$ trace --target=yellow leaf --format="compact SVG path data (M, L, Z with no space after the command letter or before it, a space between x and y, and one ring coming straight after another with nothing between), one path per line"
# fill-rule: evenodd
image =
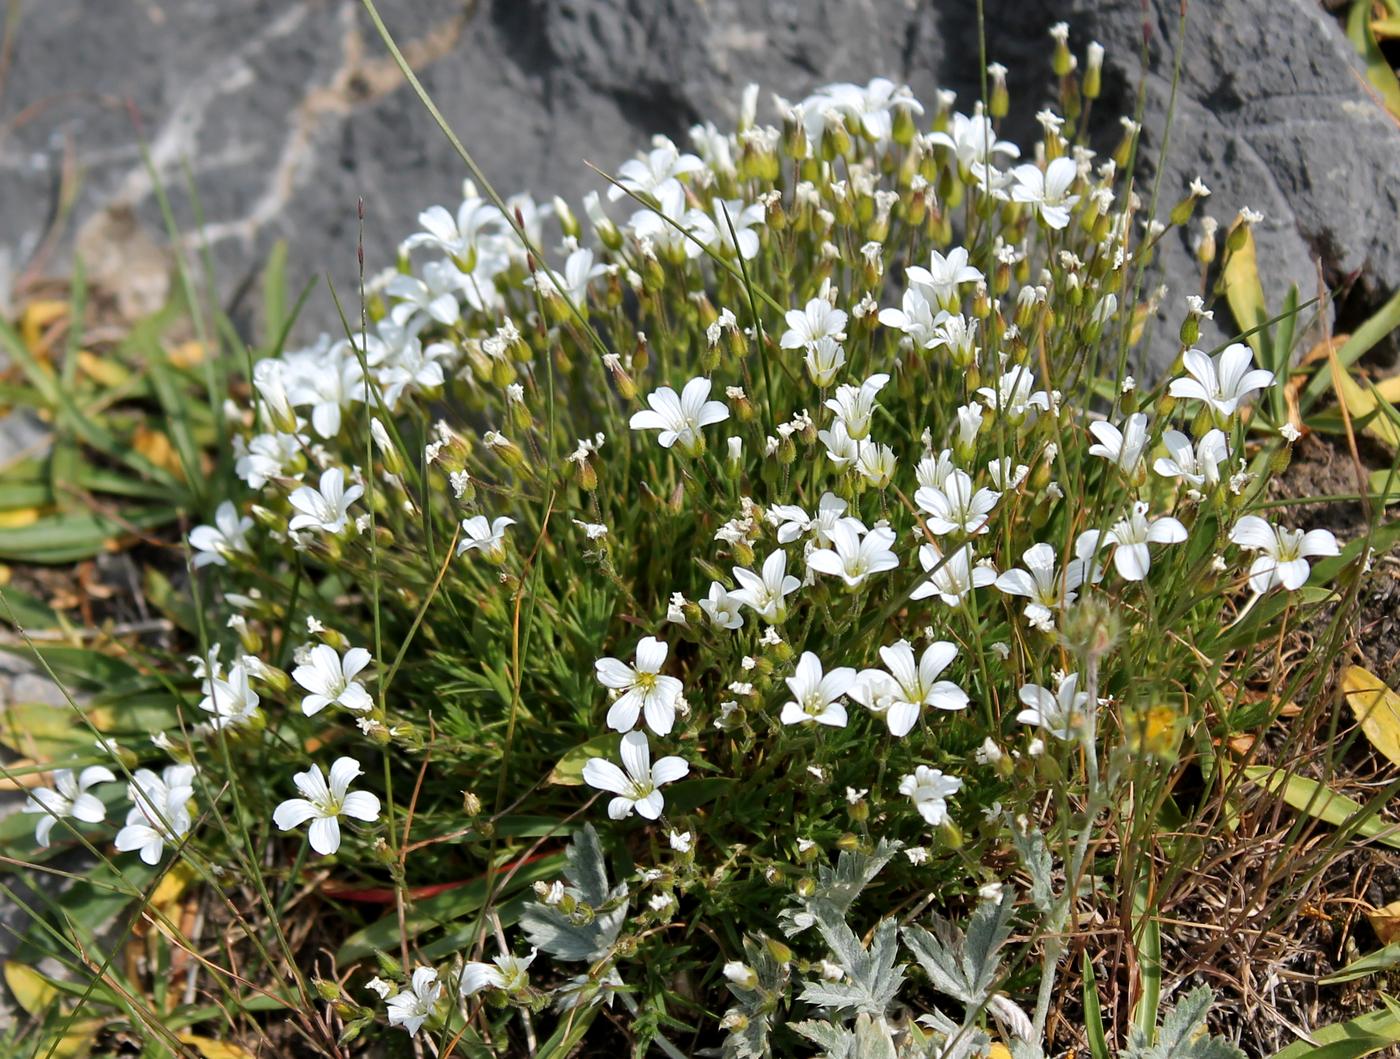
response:
M132 443L137 452L154 464L179 477L183 478L183 468L171 442L163 432L142 425L137 427L132 439Z
M1375 391L1382 398L1392 403L1400 401L1400 374L1375 383Z
M59 997L59 990L33 968L15 961L6 961L3 970L5 980L20 1007L27 1013L36 1018L41 1017L53 1006Z
M186 861L180 860L163 877L150 897L149 903L167 917L171 917L171 911L189 885L197 877L194 870Z
M36 353L40 352L40 343L44 330L67 314L69 306L65 300L41 299L27 303L20 319L20 331L23 342L32 351Z
M1400 939L1400 901L1392 902L1381 908L1367 913L1367 919L1382 944L1387 945Z
M1246 225L1244 241L1239 249L1229 254L1224 267L1221 282L1233 316L1241 331L1248 331L1264 323L1269 318L1258 270L1256 250L1252 232ZM1264 363L1264 331L1258 331L1248 336L1247 341L1254 352L1257 362Z
M183 343L169 351L168 358L172 365L179 368L187 368L195 366L204 360L205 352L203 345L197 341L192 340Z
M17 528L30 525L38 521L41 516L40 508L34 507L26 507L8 510L0 510L0 528Z
M1345 671L1342 678L1342 687L1350 707L1357 717L1363 731L1376 750L1396 765L1400 765L1400 696L1390 689L1374 675L1362 667L1352 666Z
M1393 451L1400 447L1400 426L1391 420L1380 408L1380 398L1370 389L1361 385L1342 369L1334 374L1339 397L1353 418L1361 418L1376 413L1364 428L1365 432L1386 445Z
M239 1045L226 1043L182 1031L178 1036L179 1041L194 1048L205 1059L254 1059L251 1053Z
M88 351L78 351L78 364L81 371L95 382L104 387L116 387L127 381L131 374L123 367L113 360L96 355Z

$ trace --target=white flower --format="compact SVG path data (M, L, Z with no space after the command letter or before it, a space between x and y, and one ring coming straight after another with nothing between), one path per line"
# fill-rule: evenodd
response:
M443 986L438 980L438 972L432 967L421 966L414 969L409 988L386 999L386 1013L390 1026L399 1026L406 1030L411 1037L415 1036L424 1023L431 1015L443 992Z
M1054 548L1046 543L1037 543L1023 553L1024 569L1016 568L1003 572L994 582L1003 593L1028 597L1030 601L1023 611L1033 626L1048 632L1052 627L1052 612L1073 602L1077 596L1077 589L1083 582L1086 564L1080 559L1070 560L1061 574L1056 571L1057 560Z
M1033 372L1028 366L1017 366L999 376L996 387L980 387L977 391L989 408L1015 418L1025 415L1031 408L1050 410L1050 396L1044 391L1031 392L1036 380Z
M1103 421L1089 423L1089 430L1098 441L1089 448L1089 453L1108 460L1130 475L1136 472L1140 465L1147 440L1147 416L1140 412L1129 416L1122 430L1110 423Z
M858 473L870 485L878 489L884 489L893 479L897 461L891 446L876 443L868 439L857 443L857 458L855 466Z
M133 775L133 782L128 785L128 793L134 804L127 816L124 827L115 835L114 844L122 852L139 851L142 861L149 865L158 863L166 842L175 842L186 834L192 825L188 804L193 795L194 766L189 765L171 765L159 775L148 769L138 769Z
M717 627L732 631L741 628L744 622L740 601L718 581L712 581L706 598L699 600L698 604L702 610Z
M917 810L925 821L932 826L938 826L949 821L948 807L946 799L958 793L963 784L959 778L946 775L939 770L919 764L913 774L905 775L900 782L899 791L912 799Z
M1061 740L1077 739L1082 732L1085 718L1084 711L1089 702L1089 694L1078 690L1078 673L1072 673L1060 678L1055 694L1038 684L1026 684L1019 689L1018 697L1026 708L1018 712L1016 721L1038 726Z
M833 397L826 400L825 405L832 410L845 429L849 438L858 441L864 439L868 434L877 394L888 383L890 375L878 373L869 377L858 387L847 384L840 386Z
M833 307L826 298L818 297L809 300L804 309L787 311L785 315L787 329L782 336L780 344L783 349L810 348L823 339L841 340L845 339L846 312Z
M399 327L416 329L422 315L449 327L461 319L459 297L462 287L462 272L449 261L435 261L424 265L421 270L421 277L397 273L385 284L384 293L397 300L390 310L390 320Z
M856 671L850 667L839 667L824 675L821 661L814 653L807 651L801 656L793 676L785 678L794 698L785 703L780 714L781 723L788 725L814 722L833 727L846 727L847 712L839 700L850 691L856 680Z
M937 546L927 542L919 548L919 561L924 571L931 571L930 579L916 587L910 596L911 600L918 600L937 594L945 605L957 607L972 589L989 585L995 582L997 574L989 565L974 564L972 546L967 543L944 559Z
M402 249L408 251L421 246L434 247L459 260L466 261L475 254L479 236L487 226L499 226L503 219L498 209L477 196L473 190L461 204L455 218L442 206L433 206L419 214L417 219L423 230L408 237L402 244Z
M703 437L700 432L702 427L727 420L730 412L722 402L708 400L712 382L706 378L693 378L688 382L679 396L670 387L662 386L646 397L651 409L634 413L629 421L633 430L660 430L658 440L663 448L669 448L678 442L686 455L697 456L703 449Z
M1119 573L1125 580L1140 581L1146 577L1150 567L1149 543L1165 544L1185 542L1188 534L1181 522L1171 517L1160 517L1149 522L1146 516L1148 505L1140 501L1135 503L1129 517L1119 521L1106 533L1106 542L1116 545L1114 563Z
M1338 555L1339 551L1338 541L1330 531L1319 529L1306 532L1270 524L1258 516L1246 515L1239 519L1230 532L1230 540L1242 548L1263 553L1254 560L1249 570L1251 591L1262 594L1276 585L1282 585L1286 591L1294 591L1306 583L1310 572L1309 557Z
M928 143L948 147L955 152L960 168L970 171L974 164L985 166L992 164L994 154L1000 154L1013 158L1019 157L1020 150L1013 142L997 140L991 119L979 111L972 118L956 112L951 117L950 126L948 132L934 132L928 136Z
M951 533L984 534L989 531L989 517L1000 496L998 492L984 487L974 492L972 478L962 470L953 469L945 477L941 488L934 486L922 486L915 492L915 501L928 516L926 523L931 533L939 536Z
M1273 384L1275 377L1271 371L1253 368L1253 355L1249 347L1240 342L1228 346L1214 359L1198 349L1188 349L1182 356L1183 366L1190 376L1175 379L1170 383L1169 394L1174 397L1201 400L1208 403L1223 416L1233 416L1242 400L1255 391Z
M236 553L251 554L246 535L253 526L253 520L246 516L240 517L234 504L226 499L217 507L215 515L215 525L200 525L191 530L188 539L190 547L196 551L191 561L196 569L210 564L226 565L228 558Z
M738 253L746 261L757 255L760 245L758 234L751 229L765 221L765 208L758 204L746 205L739 199L725 200L717 197L713 202L711 215L695 209L687 212L684 223L686 227L693 228L698 239L714 248L734 250L737 242ZM689 256L696 257L703 251L688 240L686 251Z
M48 847L50 840L50 833L59 818L69 816L89 824L105 821L106 808L96 795L89 793L89 788L99 783L115 781L115 775L105 766L96 765L87 767L75 775L71 769L61 768L53 771L53 788L41 787L31 791L22 812L42 814L35 824L35 841L41 847Z
M364 493L363 487L357 484L346 487L344 471L338 467L333 467L322 473L318 489L302 485L288 497L292 507L298 512L289 522L289 529L294 531L310 526L332 534L339 534L347 524L349 507Z
M516 520L508 516L499 516L489 522L485 516L477 515L462 520L461 525L463 535L457 545L457 555L461 555L470 550L480 550L493 564L500 564L505 559L505 531L510 526L516 524Z
M833 421L831 427L818 432L818 437L826 447L828 459L838 468L845 468L855 463L859 455L858 443L850 437L844 421L838 418Z
M681 154L673 142L666 140L642 157L628 160L619 167L616 184L608 189L608 199L616 201L626 194L624 190L661 197L660 190L670 184L681 190L679 177L704 169L704 164L698 156L689 153Z
M604 758L590 758L583 768L583 778L590 786L617 795L609 801L608 812L611 819L618 820L625 818L635 811L645 819L658 819L664 807L664 799L659 787L682 778L689 773L689 765L680 757L666 756L651 765L648 738L643 731L632 731L622 737L619 750L625 771Z
M598 681L606 687L621 692L608 711L606 724L615 731L628 731L635 725L639 716L644 714L647 725L659 735L669 734L674 724L677 702L683 690L681 680L659 673L668 655L668 645L649 635L640 640L637 646L635 666L630 666L616 658L606 657L595 661L595 674Z
M328 783L319 765L313 763L307 771L295 774L293 780L302 797L289 799L279 804L273 812L274 823L283 831L291 830L310 820L309 841L311 848L321 855L333 855L340 847L341 837L339 819L342 815L365 822L376 821L380 814L380 800L374 794L363 791L348 791L349 784L364 771L353 758L342 756L332 764Z
M301 707L303 713L309 717L330 705L338 705L356 712L370 711L374 703L369 693L355 677L371 662L371 653L363 648L350 648L342 658L335 649L327 644L317 644L310 652L305 662L294 669L291 674L296 683L310 693L302 698Z
M951 249L946 257L935 250L931 252L930 268L910 266L905 270L908 283L923 290L929 299L950 310L958 303L958 289L961 284L978 282L984 279L983 272L968 264L969 254L965 247L959 246Z
M672 829L669 833L668 838L669 846L674 852L687 853L693 849L693 834L688 831L682 832Z
M878 526L861 535L863 525L856 519L840 519L830 531L832 547L812 551L807 558L808 567L826 575L841 577L848 587L854 588L862 583L869 575L893 569L898 566L898 558L890 547L895 541L895 532L891 528Z
M477 962L468 962L463 967L458 987L460 996L467 997L488 988L500 989L512 993L519 992L528 986L528 970L539 952L533 948L528 956L520 957L507 953L494 957L491 963Z
M797 578L786 574L786 554L778 548L766 558L762 567L761 575L744 568L734 567L733 574L741 587L730 594L733 599L752 608L760 617L772 624L781 623L786 616L786 597L799 588L801 583Z
M950 711L966 709L969 696L954 683L936 679L957 655L956 645L946 641L937 641L927 646L916 666L913 648L907 641L901 640L892 645L881 647L879 652L886 669L863 669L850 692L851 698L878 714L883 714L892 735L902 737L912 730L925 706Z
M355 401L364 400L366 387L362 367L357 356L350 352L347 344L340 344L323 354L317 355L296 367L289 393L292 403L297 406L311 406L311 424L321 438L334 438L340 433L343 409Z
M818 388L825 389L830 385L846 362L845 351L835 338L824 336L807 347L804 362L810 378Z
M311 440L305 434L273 433L258 434L245 443L241 437L235 437L234 446L236 454L235 472L252 490L260 490L269 480L285 477L287 467L300 455L302 447Z
M576 307L582 307L586 301L589 282L606 273L606 266L594 263L594 252L589 249L583 248L572 251L566 260L562 273L557 271L550 273L541 269L534 274L534 283L546 297L563 296Z
M248 668L240 662L231 666L225 677L211 675L204 685L205 694L199 704L199 708L213 715L210 723L217 729L228 727L237 727L251 723L259 713L259 695L251 689Z
M1184 433L1174 430L1165 431L1161 440L1169 455L1157 458L1153 468L1158 475L1169 478L1181 478L1195 488L1212 487L1220 482L1219 465L1228 458L1228 442L1224 433L1218 429L1211 429L1192 446L1191 439Z
M901 309L888 308L880 310L878 319L881 324L901 331L919 348L931 349L940 343L942 337L937 329L949 314L941 309L934 316L934 309L921 290L910 286L902 295Z
M1034 204L1046 226L1056 230L1065 228L1069 221L1070 211L1080 198L1068 192L1077 177L1077 166L1072 158L1062 156L1051 161L1044 172L1034 165L1027 164L1015 167L1012 172L1015 182L1010 189L1013 201Z

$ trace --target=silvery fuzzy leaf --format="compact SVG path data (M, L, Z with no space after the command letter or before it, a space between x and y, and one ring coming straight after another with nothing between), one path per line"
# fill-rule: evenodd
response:
M906 927L903 932L905 942L928 977L935 989L969 1006L977 1006L974 987L967 979L962 958L963 940L959 931L948 921L936 916L931 921L933 932L917 926Z
M1010 827L1013 845L1031 879L1030 896L1037 909L1046 915L1051 912L1054 902L1054 894L1051 876L1053 868L1053 862L1048 848L1040 831L1035 829L1023 832L1012 822Z
M596 908L602 906L610 897L605 860L596 831L591 824L585 824L581 830L575 833L566 853L567 866L564 875L577 891L577 898Z
M856 1043L853 1059L897 1059L897 1052L886 1020L882 1017L873 1017L863 1014L857 1018L855 1035Z
M827 1059L854 1059L856 1044L856 1035L848 1029L825 1021L807 1020L790 1024L790 1028L824 1049Z
M973 915L965 938L963 964L967 980L976 999L974 1003L981 1004L993 989L1000 963L999 949L1010 934L1010 924L1016 893L1009 887L1005 887L998 902L987 901L981 902Z
M803 901L803 907L797 909L787 908L779 914L779 921L785 934L791 938L815 924L814 906L821 903L835 909L842 917L863 890L902 847L902 842L881 839L874 853L868 854L852 851L841 851L834 869L827 865L819 865L817 885L811 897Z
M568 866L564 874L570 885L566 890L569 895L591 907L595 914L589 919L577 922L558 908L538 901L527 903L521 912L520 923L530 944L562 961L592 962L602 957L611 947L620 933L626 917L628 886L623 882L609 891L605 863L596 832L590 824L575 834L566 854Z
M881 1018L897 996L904 977L903 967L896 965L898 926L894 919L882 920L875 930L869 951L865 950L839 913L824 904L816 910L818 925L837 962L847 974L849 981L840 983L811 983L804 992L802 998L824 1006L843 1008L851 1007Z
M727 1059L761 1059L769 1054L768 1040L770 1028L770 1021L768 1015L750 1015L744 1029L729 1031L723 1043L721 1054Z

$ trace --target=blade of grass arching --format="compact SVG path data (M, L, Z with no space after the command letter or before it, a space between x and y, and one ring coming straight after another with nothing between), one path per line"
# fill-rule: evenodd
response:
M290 313L282 322L279 328L275 333L275 342L266 351L268 356L279 356L283 351L290 333L306 302L318 282L317 278L313 277L304 284L298 297L294 303ZM248 370L251 378L251 361Z
M287 291L286 270L288 247L285 239L279 239L274 244L263 267L262 278L262 342L270 346L274 338L282 334L288 322L287 311Z
M1336 350L1335 359L1342 368L1347 368L1389 334L1400 327L1400 292L1396 292L1381 308L1352 333L1350 337ZM1331 378L1324 363L1304 388L1300 402L1300 410L1304 415L1313 407L1330 386Z
M498 209L527 252L533 257L536 268L545 273L579 325L600 355L610 352L603 339L571 297L565 293L567 289L542 252L531 240L528 233L485 175L447 122L407 61L381 17L373 0L360 0L376 30L408 84L469 170L475 182L486 194L487 199Z
M767 345L755 294L739 245L736 232L727 207L721 200L721 207L742 276L744 286L747 292L755 334L755 341L759 350L765 386L765 404L768 422L767 427L770 432L776 432L776 416L773 403L774 399L773 386L771 378Z
M214 412L217 450L222 452L227 439L223 412L224 400L227 395L227 381L224 375L214 370L215 352L213 338L206 329L201 330L204 314L197 301L197 294L182 252L176 252L176 260L180 270L181 284L195 320L197 338L204 350L203 362L207 395L210 407ZM217 278L210 246L205 236L205 221L202 204L189 162L187 156L180 161L199 242L199 259L203 268L205 293L209 300L209 312L213 316L218 332L227 340L230 335L236 336L236 330L217 301ZM161 207L168 229L173 226L173 212L169 210L168 201ZM172 243L179 248L178 229L176 225L171 232ZM159 195L165 197L158 180L152 179ZM232 341L227 348L236 350L240 343Z
M1149 1046L1155 1039L1160 1002L1161 978L1161 951L1160 928L1154 909L1148 905L1146 886L1140 886L1133 896L1133 915L1138 924L1136 928L1137 965L1139 978L1139 994L1132 1010L1132 1023L1144 1034Z
M1272 1059L1357 1059L1400 1042L1400 1018L1387 1009L1381 1009L1342 1023L1335 1023L1311 1031L1311 1040L1300 1039L1273 1054Z

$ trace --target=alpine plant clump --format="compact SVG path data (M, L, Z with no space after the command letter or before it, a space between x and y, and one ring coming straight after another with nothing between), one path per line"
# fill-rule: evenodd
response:
M1005 70L989 68L989 100L920 99L890 80L830 85L797 102L745 92L736 130L697 125L685 145L660 137L577 206L463 190L462 202L425 209L390 270L367 281L366 326L255 362L237 408L239 490L189 536L194 593L208 639L173 682L181 721L142 747L117 848L147 860L186 857L216 886L226 865L392 888L396 907L383 919L334 902L319 912L322 948L299 961L324 1000L305 1032L361 1040L469 1040L474 1054L522 1055L551 1034L630 1035L639 1054L979 1056L999 1042L1038 1056L1072 925L1121 904L1149 859L1118 860L1128 832L1139 855L1155 841L1151 824L1133 824L1189 760L1219 778L1224 666L1238 685L1343 567L1333 534L1290 530L1262 499L1297 433L1250 399L1282 383L1242 344L1195 348L1213 292L1154 289L1146 272L1158 243L1185 227L1207 272L1219 255L1199 182L1158 221L1132 175L1140 128L1125 120L1120 142L1090 147L1083 117L1098 88L1098 48L1081 78L1067 75L1033 145L1004 141ZM41 844L100 822L109 769L89 767L30 799ZM1160 310L1181 317L1178 361L1153 385L1137 355ZM255 836L246 848L215 822L227 814ZM1246 213L1221 241L1226 256L1248 235Z

